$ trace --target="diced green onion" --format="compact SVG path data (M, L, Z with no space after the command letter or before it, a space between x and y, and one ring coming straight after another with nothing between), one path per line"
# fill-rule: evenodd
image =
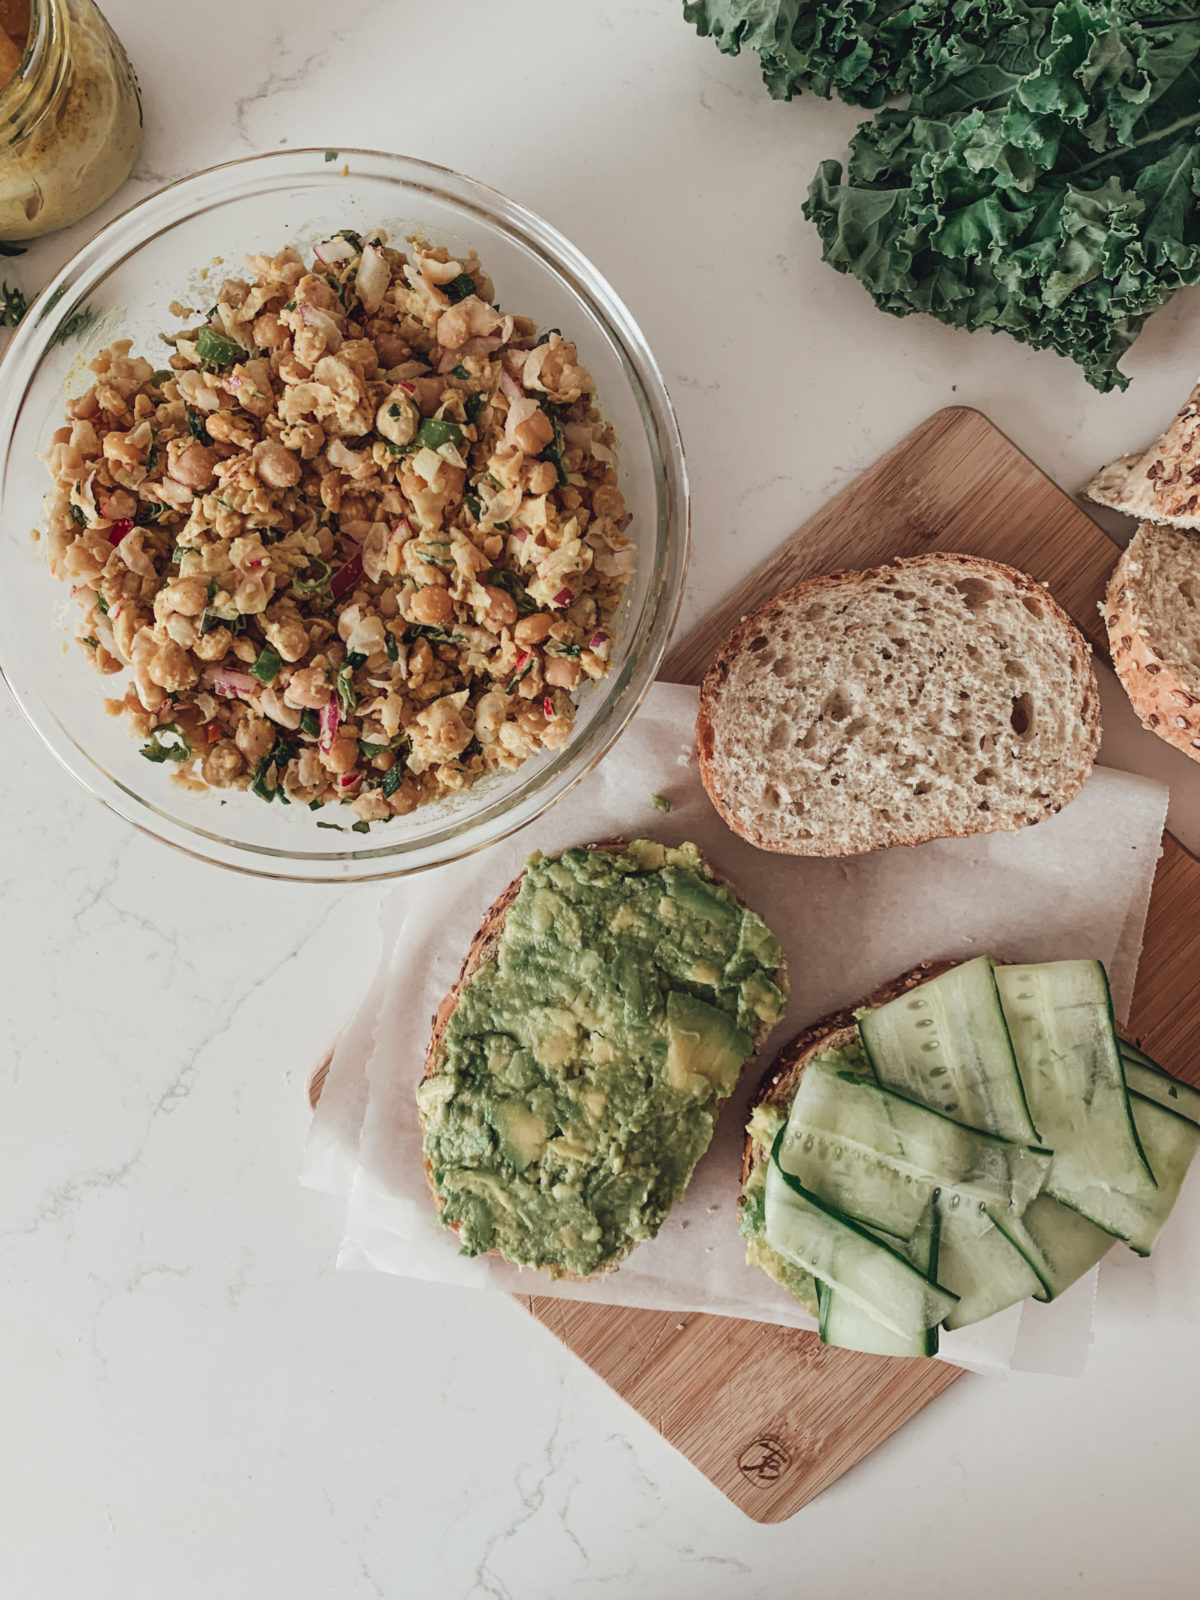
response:
M354 669L347 663L341 667L336 677L335 686L343 715L348 715L355 709L357 702L357 695L352 681Z
M269 645L265 645L260 651L258 656L249 669L251 674L265 684L269 684L273 682L281 667L282 663L280 655Z
M193 439L206 443L209 442L205 419L200 412L192 408L188 408L186 412L189 431Z
M318 558L312 558L303 575L296 573L291 577L291 585L300 595L309 596L319 593L328 586L332 570L329 564Z
M388 659L394 662L398 660L399 652L399 644L394 634L389 629L385 633L385 648Z
M230 367L246 358L247 353L239 344L216 331L210 324L205 324L197 337L195 347L198 360L203 364L218 368Z
M310 708L302 711L300 725L302 731L310 737L319 738L320 734L319 720L316 712Z

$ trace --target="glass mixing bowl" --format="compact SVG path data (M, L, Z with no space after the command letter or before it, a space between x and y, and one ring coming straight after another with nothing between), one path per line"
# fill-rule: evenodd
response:
M613 743L641 701L660 664L681 598L688 545L687 484L680 437L663 380L642 335L614 291L580 253L547 223L483 184L421 161L379 152L299 150L253 157L209 169L170 186L116 218L82 249L39 297L16 333L0 370L0 670L28 720L57 759L84 787L135 826L192 855L238 870L294 880L348 882L402 875L464 856L524 826L585 777ZM620 483L629 506L639 561L616 620L612 667L604 679L580 692L575 732L564 748L529 759L521 768L363 835L316 829L317 812L267 803L244 791L187 792L140 756L138 742L103 708L103 698L122 694L125 677L104 678L92 670L73 641L73 605L66 585L52 579L31 538L49 480L40 457L60 423L64 399L88 387L87 361L115 338L131 339L134 352L156 360L160 332L174 325L166 307L238 273L245 252L306 246L345 227L364 232L383 226L396 245L415 232L455 250L473 247L496 284L501 305L573 338L597 383L598 404L618 435ZM353 821L349 810L324 808L322 820Z

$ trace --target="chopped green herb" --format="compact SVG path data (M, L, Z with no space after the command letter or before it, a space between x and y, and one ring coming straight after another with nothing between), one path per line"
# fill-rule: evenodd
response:
M103 594L97 592L95 603L97 608L101 614L107 616L110 610L109 603Z
M282 663L280 655L269 645L265 645L260 651L258 656L249 669L250 673L261 682L268 685L273 682L281 667Z
M297 306L297 302L293 299L286 302L283 309L290 312L296 310Z
M161 522L163 518L171 513L173 508L166 503L158 502L146 502L143 507L142 515L144 520L154 523Z
M87 646L94 648L98 648L98 640L93 636L89 635L83 637L81 642Z
M332 163L338 159L338 151L334 150L326 150L324 156L325 163Z
M307 735L314 738L318 738L320 734L319 720L316 712L310 708L302 711L300 725L302 731Z
M443 285L443 291L451 303L456 303L477 293L477 285L475 279L469 274L463 273Z
M354 670L356 670L366 663L367 657L364 653L358 652L350 652L346 659L349 666Z
M470 375L467 368L460 362L451 369L451 375L460 380L464 381L468 380Z
M152 435L150 447L147 453L146 466L147 473L153 473L157 467L158 461L158 446L156 438Z
M498 478L493 473L489 472L486 475L487 481L498 491L502 490L504 486Z
M393 402L388 408L387 415L393 419L399 419L401 415L401 410L398 402Z
M416 435L415 444L419 447L427 447L435 450L448 443L455 443L462 439L463 433L462 425L448 418L426 418L422 422Z
M343 714L348 716L355 708L357 703L357 695L352 681L353 669L348 662L340 668L336 676L335 685L336 690Z
M399 652L399 644L394 634L389 630L385 632L385 648L388 659L393 662L398 660Z
M650 798L652 806L656 809L663 812L669 812L672 808L670 799L663 794L655 792L651 794Z
M566 486L569 480L563 459L563 437L560 422L553 410L547 410L552 425L553 437L542 453L541 459L551 462L555 467L560 486Z
M369 822L360 819L351 825L351 831L358 833L368 833L370 826Z
M448 645L460 645L469 642L463 635L452 633L438 627L428 625L410 624L407 631L415 638L424 638L433 644Z
M188 759L192 752L191 742L178 724L172 721L158 726L147 743L141 747L140 753L148 760L154 763L172 762L177 763Z
M27 246L17 244L9 242L0 241L0 257L16 257L26 253Z
M322 808L323 802L319 799L313 798L308 804L310 810L315 811ZM329 824L325 824L325 826L334 826Z
M72 502L69 508L72 519L78 526L85 527L88 525L86 516L82 508L78 505Z
M416 549L421 559L430 565L445 569L450 569L455 565L450 553L450 546L448 541L429 541L416 544Z
M317 820L316 827L333 831L345 831L340 825ZM310 809L320 808L322 802L314 800L310 805Z
M473 519L477 522L481 521L482 513L482 504L479 498L469 493L464 493L464 501Z
M532 655L514 675L506 687L505 694L511 697L519 685L532 671L537 661L537 657Z
M485 575L483 583L503 589L516 603L519 614L526 615L537 610L537 604L530 597L527 590L517 574L509 569L494 568Z
M85 308L67 318L51 342L56 345L64 344L70 339L79 337L89 329L98 319L98 315L92 308Z
M358 747L361 753L368 759L372 759L395 748L404 738L403 734L398 734L392 739L384 743L375 743L359 738Z
M292 746L281 735L276 737L275 743L266 757L261 761L251 784L251 791L268 803L278 796L286 804L286 798L281 789L284 771L293 754Z
M542 333L538 339L535 348L548 343L552 335L557 335L562 338L562 330L558 328L551 328Z
M200 412L189 407L186 414L189 432L193 439L207 444L209 440L205 418Z
M218 332L209 323L200 330L195 343L196 355L203 366L219 369L228 368L243 360L247 353L239 344Z
M24 317L28 308L27 296L18 288L11 288L5 280L0 286L0 326L8 326L15 327Z
M486 394L477 391L466 397L464 404L465 415L469 424L475 423L488 398Z
M391 768L384 773L380 787L383 795L389 799L403 783L403 763L398 759Z
M206 607L201 615L198 631L201 636L220 628L225 628L234 636L238 636L244 631L246 624L245 617L240 615L230 618L219 615L210 607Z
M155 385L160 387L172 379L176 377L176 373L171 369L158 369L152 375L152 381Z
M342 239L351 244L354 249L361 252L363 246L363 242L359 233L352 229L347 228L339 231L333 237Z

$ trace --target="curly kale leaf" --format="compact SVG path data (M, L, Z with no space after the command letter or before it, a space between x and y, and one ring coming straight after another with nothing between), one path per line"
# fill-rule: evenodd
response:
M859 278L881 308L899 316L923 310L954 326L1001 330L1074 359L1100 390L1127 384L1117 364L1150 314L1181 286L1200 282L1200 6L1193 0L845 0L688 0L684 16L728 53L757 50L771 95L785 99L802 89L869 107L894 102L854 137L850 163L823 162L804 210L819 228L827 262Z

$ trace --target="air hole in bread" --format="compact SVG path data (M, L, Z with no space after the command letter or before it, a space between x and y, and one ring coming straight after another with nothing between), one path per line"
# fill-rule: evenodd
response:
M1010 720L1014 733L1021 737L1029 732L1033 722L1034 710L1034 704L1031 694L1024 693L1013 698L1011 708Z
M973 663L978 663L982 661L983 657L977 646L972 643L966 643L964 646L964 652Z
M856 717L847 723L843 731L844 735L847 739L857 738L871 724L867 717Z
M782 718L778 718L771 729L767 743L767 748L772 751L779 751L785 749L789 741L791 730L788 723Z
M1044 606L1040 600L1032 596L1025 595L1021 597L1021 602L1028 613L1039 620L1044 617Z
M758 653L768 647L768 639L763 635L758 635L747 644L746 648L751 652Z
M826 699L822 706L822 715L829 717L832 721L840 723L846 720L851 714L851 707L842 693L839 689L835 689Z
M784 656L774 661L771 667L772 674L777 678L785 678L793 671L793 662L791 657Z
M892 652L885 649L881 649L880 654L882 659L886 661L891 661L893 658Z
M1179 592L1190 606L1196 606L1200 601L1200 595L1197 591L1197 585L1195 580L1189 578L1182 580L1179 584Z
M923 796L929 793L932 788L932 784L927 781L922 781L915 785L913 792L915 796ZM907 815L905 820L911 820Z
M798 748L811 749L818 743L820 736L819 724L814 722L796 743Z
M763 804L766 809L772 810L776 810L780 809L781 799L779 792L773 785L768 785L764 793L763 800Z
M801 614L801 620L806 623L815 623L824 619L828 613L826 605L812 605Z
M982 578L967 577L956 581L954 587L960 595L968 611L975 612L995 598L995 591L991 584Z
M834 774L829 779L829 785L832 787L840 786L842 780L841 779L840 775Z
M1004 663L1004 671L1011 678L1015 680L1023 680L1026 676L1026 667L1020 660L1009 658Z
M982 786L990 783L994 781L996 777L995 770L989 767L985 767L976 772L973 779L974 783Z

